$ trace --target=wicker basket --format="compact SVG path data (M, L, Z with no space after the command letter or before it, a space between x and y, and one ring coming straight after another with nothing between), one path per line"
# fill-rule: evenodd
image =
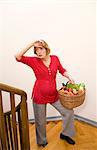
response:
M81 105L82 105L85 99L85 92L86 94L85 89L81 94L77 95L70 96L66 94L65 95L62 91L61 93L61 90L58 91L59 94L59 98L61 103L65 108L72 109Z

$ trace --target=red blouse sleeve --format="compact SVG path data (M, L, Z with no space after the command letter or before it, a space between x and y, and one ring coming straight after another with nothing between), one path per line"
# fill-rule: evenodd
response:
M18 62L21 62L31 67L32 68L36 67L35 66L35 64L34 57L24 56L22 56L20 60L16 59Z
M60 62L59 58L57 57L58 66L59 74L60 72L63 76L64 72L68 71L64 68L63 67Z

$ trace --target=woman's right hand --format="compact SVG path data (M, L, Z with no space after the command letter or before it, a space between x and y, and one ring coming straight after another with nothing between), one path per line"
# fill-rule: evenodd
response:
M42 46L42 42L39 41L35 41L33 44L34 47Z

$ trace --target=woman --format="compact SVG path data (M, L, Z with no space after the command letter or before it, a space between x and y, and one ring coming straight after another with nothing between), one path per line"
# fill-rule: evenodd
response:
M35 73L36 79L33 90L32 95L34 112L36 129L36 135L37 145L45 147L48 143L47 144L46 133L46 107L47 103L49 103L57 109L60 113L62 117L63 121L63 128L61 133L60 134L60 138L66 141L70 144L75 144L75 141L70 137L74 136L75 132L74 125L74 114L73 110L70 110L65 108L61 105L59 100L58 97L58 92L56 88L56 76L58 69L59 71L59 72L71 82L74 82L70 78L66 70L66 69L63 68L57 56L53 55L50 55L50 49L48 45L44 40L40 40L33 43L32 43L22 50L15 55L16 60L25 64L31 67ZM32 47L34 47L34 55L35 53L37 57L32 57L24 56L24 54Z

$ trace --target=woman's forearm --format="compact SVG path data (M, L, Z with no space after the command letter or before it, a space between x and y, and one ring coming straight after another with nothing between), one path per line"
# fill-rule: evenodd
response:
M33 43L30 44L23 49L15 55L15 58L19 60L20 60L23 55L33 46Z
M74 83L74 81L70 76L68 73L69 72L64 72L63 76L65 77L70 81L72 82L70 83Z
M63 76L66 77L69 81L70 79L70 78L67 72L64 72Z

